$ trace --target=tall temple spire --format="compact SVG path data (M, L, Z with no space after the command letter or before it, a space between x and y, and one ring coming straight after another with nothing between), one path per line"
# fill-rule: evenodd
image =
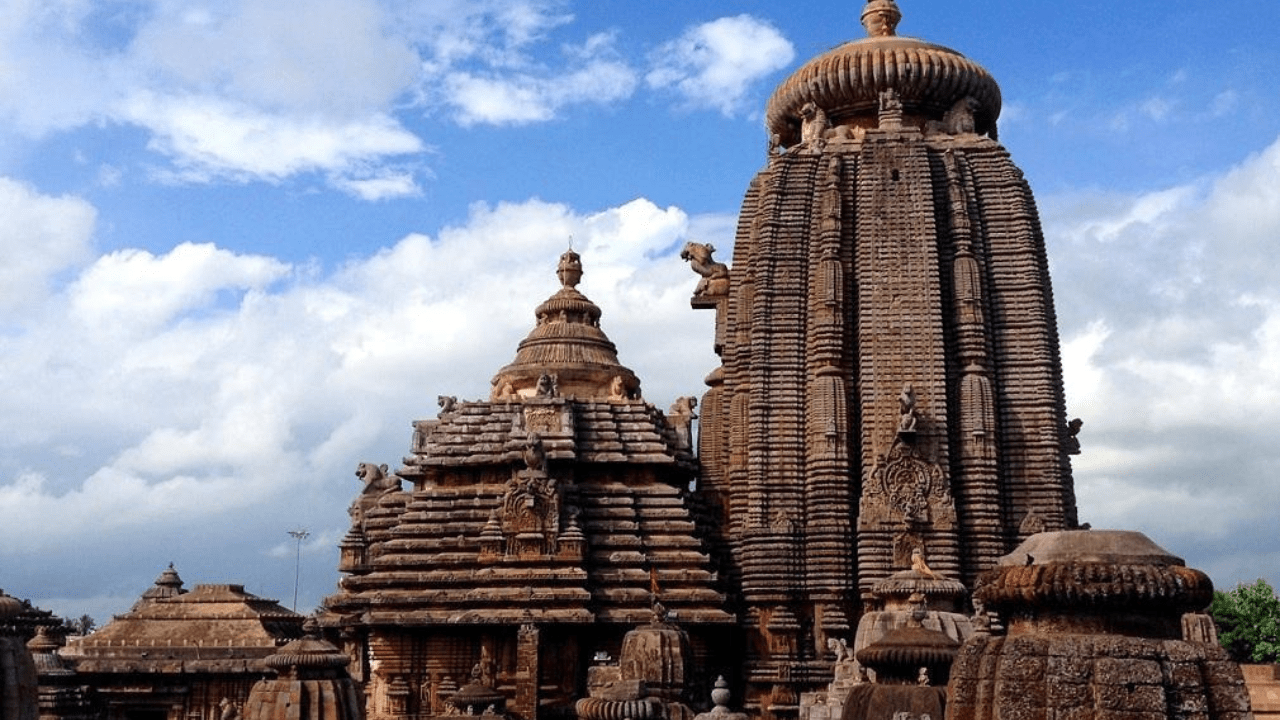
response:
M693 307L717 310L715 345L723 364L711 373L701 406L701 492L714 499L730 556L726 575L739 578L747 635L747 703L765 708L770 720L792 718L787 699L816 688L829 639L848 638L874 585L926 554L934 570L969 585L1031 531L1074 528L1076 519L1058 341L1043 238L1031 191L996 138L1001 91L988 71L954 50L895 34L901 14L893 0L869 0L860 16L869 34L808 61L778 86L765 109L772 144L767 166L752 182L743 203L726 291L714 297L694 292Z

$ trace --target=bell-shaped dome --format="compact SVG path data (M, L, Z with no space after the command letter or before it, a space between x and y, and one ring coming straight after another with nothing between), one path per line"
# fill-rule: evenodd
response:
M526 397L557 395L584 398L637 399L640 394L638 377L618 361L616 347L600 328L601 309L575 288L582 276L581 257L569 249L560 258L557 275L563 287L536 308L536 326L520 344L513 362L500 370L492 382L494 400L514 400Z
M971 98L975 130L979 134L994 134L1001 107L1001 93L995 80L985 69L954 50L912 38L896 36L896 24L901 15L894 0L869 0L861 17L870 35L866 38L848 42L806 63L777 87L766 108L766 127L786 147L798 141L804 108L810 102L823 112L832 125L848 124L873 127L883 92L892 90L901 104L904 116L936 121L959 103Z

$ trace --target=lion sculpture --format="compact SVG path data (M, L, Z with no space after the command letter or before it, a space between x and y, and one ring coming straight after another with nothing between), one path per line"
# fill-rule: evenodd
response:
M692 269L702 277L694 291L694 296L724 296L728 294L729 288L729 269L727 265L713 260L712 256L715 250L712 244L687 242L681 253L681 258L689 262Z

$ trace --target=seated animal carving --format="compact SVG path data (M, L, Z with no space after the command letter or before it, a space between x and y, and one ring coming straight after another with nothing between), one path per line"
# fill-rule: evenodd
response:
M728 294L730 277L728 265L714 261L712 257L715 249L711 244L687 242L681 253L681 258L689 262L692 269L702 277L694 291L694 296L719 296Z

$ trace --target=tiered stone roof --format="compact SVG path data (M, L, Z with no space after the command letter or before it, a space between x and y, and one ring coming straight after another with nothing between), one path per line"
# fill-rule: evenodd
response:
M618 363L614 346L599 327L600 310L574 287L582 275L580 258L570 250L560 261L561 289L538 307L536 327L521 344L515 360L497 373L491 400L459 403L447 398L437 419L416 422L414 440L398 476L412 483L412 492L390 487L375 499L365 498L344 546L342 591L325 602L337 617L356 618L370 625L423 626L469 623L632 624L649 620L655 596L684 623L732 623L686 498L696 465L692 450L662 412L640 398L634 373Z
M199 584L189 593L154 598L140 603L90 635L68 642L66 654L75 659L76 671L82 673L186 672L191 673L240 672L265 669L261 661L287 641L301 636L303 616L279 605L276 601L262 598L247 592L238 584Z

